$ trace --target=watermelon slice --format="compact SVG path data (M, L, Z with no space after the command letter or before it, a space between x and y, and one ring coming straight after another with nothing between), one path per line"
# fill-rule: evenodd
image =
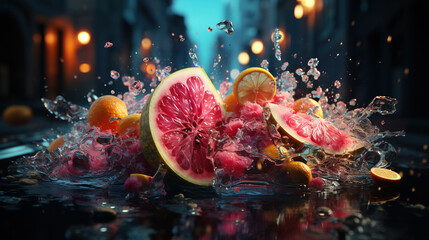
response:
M198 185L211 185L214 174L213 160L208 156L209 131L221 125L224 119L225 112L221 97L202 68L194 67L177 71L163 80L155 90L142 111L140 126L140 140L146 158L155 168L163 161L176 175L189 182Z

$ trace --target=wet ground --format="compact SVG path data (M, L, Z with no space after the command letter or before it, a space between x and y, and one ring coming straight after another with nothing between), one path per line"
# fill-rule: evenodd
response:
M398 157L390 167L403 175L403 179L398 186L388 189L380 189L375 185L353 186L344 186L334 191L300 191L274 196L219 197L214 194L202 195L170 194L165 197L149 197L143 194L128 197L122 185L114 185L104 188L97 188L65 185L58 182L42 181L36 184L27 185L16 179L7 178L7 166L20 155L30 154L38 149L34 144L41 136L50 133L50 128L28 135L20 133L4 137L0 145L0 164L2 171L0 183L0 217L1 239L287 239L422 239L426 237L429 220L429 197L426 191L429 180L429 151L426 143L427 137L414 134L388 140L400 149Z

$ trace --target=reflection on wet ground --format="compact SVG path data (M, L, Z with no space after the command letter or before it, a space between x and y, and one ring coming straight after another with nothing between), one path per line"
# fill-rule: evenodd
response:
M407 137L391 139L392 144L399 147L399 157L392 163L391 168L403 175L403 179L397 187L389 189L381 189L373 185L345 186L334 191L303 191L274 196L250 196L220 197L210 193L191 195L185 191L177 190L166 197L149 197L143 194L132 196L125 191L122 185L112 185L107 188L99 188L65 185L58 182L42 181L36 184L27 184L7 176L6 169L13 157L0 159L2 171L0 182L0 215L1 239L169 239L366 239L419 239L426 234L429 218L429 198L425 192L429 177L429 151L427 145L420 144L427 141L407 133ZM11 143L20 139L2 142L2 151L19 145ZM20 144L32 144L27 141Z
M189 198L182 194L166 197L149 198L144 195L128 196L121 185L113 185L106 189L99 189L61 185L55 182L43 182L33 185L24 185L15 180L3 178L0 184L0 210L2 234L6 239L60 239L64 238L69 239L192 239L283 239L287 238L306 239L414 239L425 235L428 219L428 207L423 192L425 183L428 179L428 171L420 168L419 175L404 173L404 180L399 187L391 189L382 189L372 186L351 186L342 188L335 192L304 192L279 196L265 197L257 197L223 198L214 196L199 198Z

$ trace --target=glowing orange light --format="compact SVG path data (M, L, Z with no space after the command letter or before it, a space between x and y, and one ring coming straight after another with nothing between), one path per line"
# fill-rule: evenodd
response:
M89 64L85 63L81 64L80 64L79 68L80 72L85 73L86 73L90 72L91 68L91 66Z
M141 47L142 45L143 50L149 50L151 48L152 44L151 40L148 38L143 38L141 42Z
M155 64L151 63L153 62L148 62L146 63L142 63L140 68L142 72L147 73L145 74L151 75L155 74L155 70L156 70Z
M244 52L242 52L238 55L238 59L239 63L243 65L247 65L249 62L250 58L248 53L243 51Z
M47 34L46 32L45 38L45 42L49 44L51 44L55 43L56 39L56 37L54 33L52 32L48 32Z
M303 17L304 13L304 9L302 5L299 4L295 6L294 11L294 15L296 19L301 19Z
M315 0L302 0L301 2L304 7L310 8L314 7L315 3Z
M264 51L264 46L262 42L263 41L257 40L253 41L253 42L251 46L251 49L254 54L258 54L262 53L263 49Z
M77 37L79 42L84 45L88 44L90 41L91 37L89 33L85 31L80 31L82 32L79 32Z

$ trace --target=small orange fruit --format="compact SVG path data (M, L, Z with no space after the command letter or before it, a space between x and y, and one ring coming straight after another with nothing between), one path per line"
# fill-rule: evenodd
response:
M312 179L312 175L311 170L305 163L298 161L287 161L280 165L275 167L273 177L274 175L274 180L282 184L296 184L300 185L304 184L308 187Z
M224 100L223 98L223 102L225 106L225 110L228 112L233 112L238 114L241 107L240 106L236 97L234 93L230 93Z
M137 136L138 138L139 126L140 118L141 114L132 114L127 116L120 121L118 125L117 131L119 135L123 135L124 133L128 133L128 135L133 136Z
M294 104L293 109L298 112L307 113L308 110L316 106L318 106L319 107L315 110L314 114L320 117L321 118L323 118L323 111L319 103L313 99L309 98L301 98L297 100L296 100Z
M119 124L119 120L114 119L118 118L122 119L128 115L127 108L124 102L120 99L114 96L106 95L99 98L93 102L89 110L88 115L88 121L90 126L94 126L99 128L103 131L110 130L114 133L116 133L118 124Z
M130 177L136 178L142 185L142 188L145 189L149 189L151 183L153 178L150 176L144 174L134 173L129 175L131 176Z
M268 102L275 96L276 90L276 81L274 77L266 70L262 68L257 67L253 67L245 70L239 74L234 83L233 88L233 92L236 97L238 102L241 106L248 101L264 106Z
M28 124L27 123L33 118L33 114L31 108L27 106L23 105L11 105L4 110L2 116L4 120L4 121L10 125L15 125L15 126Z
M64 144L64 141L63 136L61 136L59 137L52 142L50 144L48 148L47 148L49 152L52 152Z
M374 182L375 183L379 185L384 185L384 186L388 185L392 185L397 183L401 180L401 176L397 173L391 170L383 168L371 168L370 173L370 175Z

